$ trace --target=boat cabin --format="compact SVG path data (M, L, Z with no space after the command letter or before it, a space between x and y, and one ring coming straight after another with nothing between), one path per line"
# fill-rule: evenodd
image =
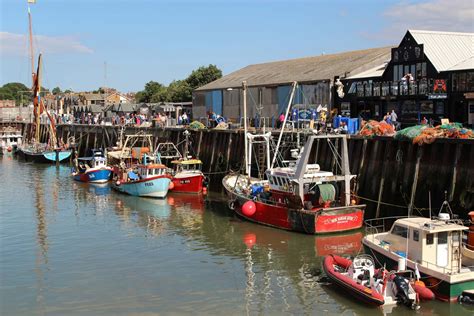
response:
M468 228L453 221L447 220L423 218L424 217L410 217L396 220L388 233L380 234L379 237L381 244L384 248L389 250L429 268L444 271L461 272L461 256L462 234Z
M138 179L146 179L164 175L166 174L167 167L162 164L147 164L145 165L137 165L137 169Z
M175 160L171 162L175 167L176 168L176 172L191 172L196 171L200 172L201 171L202 161L198 159L189 159L185 160Z

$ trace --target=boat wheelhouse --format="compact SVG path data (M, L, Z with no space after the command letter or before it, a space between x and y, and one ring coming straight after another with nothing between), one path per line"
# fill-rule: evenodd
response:
M102 150L92 150L93 155L89 157L82 157L75 160L75 167L72 175L73 175L74 180L83 182L100 183L104 183L110 180L112 175L113 168L107 165L107 160Z
M461 254L463 232L468 229L460 221L450 220L448 214L440 214L441 217L432 219L421 217L392 218L376 219L366 221L367 233L362 241L368 253L376 257L381 265L386 264L389 268L397 265L400 259L406 258L406 267L420 272L423 280L428 287L432 289L438 299L449 301L454 301L465 290L474 289L474 267L466 265ZM388 222L394 222L389 231L384 231Z

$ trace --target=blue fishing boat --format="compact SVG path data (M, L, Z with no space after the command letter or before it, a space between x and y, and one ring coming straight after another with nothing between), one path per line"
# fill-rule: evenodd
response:
M171 181L172 177L167 167L161 163L160 155L154 153L153 146L152 135L148 134L138 134L134 135L127 135L126 140L120 151L109 153L110 156L120 161L114 168L114 182L112 186L117 191L134 196L162 198L166 196L171 185ZM142 145L137 148L136 145Z
M107 166L107 161L104 154L101 150L92 150L92 156L88 157L83 157L75 159L75 166L72 175L74 180L83 182L98 183L104 183L110 180L112 175L113 168Z
M152 163L148 164L144 163L133 166L129 172L122 172L122 177L113 183L113 188L120 192L134 196L149 197L163 198L167 195L171 181L171 176L167 171L167 167L162 164L158 164Z

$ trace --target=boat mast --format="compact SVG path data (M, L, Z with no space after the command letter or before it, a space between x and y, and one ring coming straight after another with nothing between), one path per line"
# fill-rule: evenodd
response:
M28 9L29 29L29 34L30 54L31 67L32 83L32 87L34 86L35 82L35 75L34 68L35 70L34 63L34 56L33 43L32 26L31 9L30 11L29 1L28 3Z
M244 120L244 132L245 160L245 174L249 176L250 176L251 163L248 159L248 144L247 131L248 133L247 124L247 96L246 98L247 90L247 82L243 80L242 85L243 100Z
M273 168L276 161L277 156L282 137L283 136L284 128L286 124L288 115L290 110L294 95L296 89L297 83L295 80L292 85L292 89L290 97L286 111L284 121L282 124L280 133L276 147L271 165L271 168Z

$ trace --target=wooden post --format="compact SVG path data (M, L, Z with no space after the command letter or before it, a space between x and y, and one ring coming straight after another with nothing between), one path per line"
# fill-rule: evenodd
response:
M421 157L423 153L423 147L419 145L417 152L417 159L415 168L415 172L412 185L411 195L409 207L408 211L408 215L411 216L413 212L415 195L416 195L417 181L418 183L419 168Z
M449 197L449 201L452 201L454 198L455 189L456 185L457 173L457 167L459 159L461 155L462 146L463 145L458 143L457 145L456 143L456 150L454 163L453 168L453 174L451 184Z

